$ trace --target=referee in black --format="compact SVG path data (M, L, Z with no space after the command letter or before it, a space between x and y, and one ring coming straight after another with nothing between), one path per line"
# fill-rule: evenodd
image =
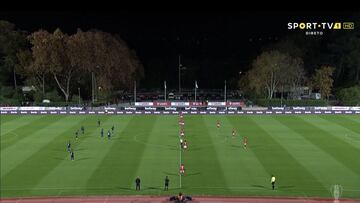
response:
M166 176L165 181L165 185L164 190L166 190L167 192L169 185L169 181L170 181L168 177L169 176Z
M140 182L141 182L139 177L137 177L135 181L136 185L136 190L140 190Z

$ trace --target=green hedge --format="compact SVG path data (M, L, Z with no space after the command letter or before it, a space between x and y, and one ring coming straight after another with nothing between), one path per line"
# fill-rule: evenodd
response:
M21 105L21 101L20 103L19 99L15 98L6 98L2 96L0 96L0 104L3 105L15 106L19 106Z
M37 106L42 106L57 107L72 106L78 106L78 105L77 101L76 103L69 102L67 103L65 102L54 102L46 103L38 102L34 102L34 104L32 105Z
M282 105L285 106L326 106L328 105L327 101L323 100L284 100L286 99L282 100ZM281 106L281 99L270 99L272 100L266 99L257 99L255 102L258 106L262 106L266 107L273 106Z
M15 106L19 106L21 103L20 101L23 99L20 91L19 89L17 93L14 88L15 87L7 86L0 86L0 104L3 105Z
M14 87L10 86L1 86L0 90L0 94L1 98L13 98L15 93L16 93Z
M34 106L46 106L57 107L74 106L79 106L78 101L77 102L73 101L66 102L62 101L63 102L52 102L48 103L34 102ZM85 105L82 100L80 106L84 106L95 107L106 105L106 103L104 102L96 102L93 104L90 102L85 102Z
M341 89L337 92L337 96L340 101L341 101L342 105L353 106L359 105L360 103L360 85L359 85L351 87Z

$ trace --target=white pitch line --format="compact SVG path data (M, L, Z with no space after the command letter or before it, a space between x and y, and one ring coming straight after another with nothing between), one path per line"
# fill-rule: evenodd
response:
M61 187L57 188L53 187L42 187L40 188L16 188L6 189L1 188L0 190L3 191L8 191L27 190L79 190L89 189L108 190L115 190L114 188L110 188L92 187L67 187ZM237 186L233 187L187 187L187 189L229 189L248 190L264 190L260 188L258 189L254 187L247 186L243 186L235 187ZM360 188L351 188L351 187L348 189L343 189L343 191L347 191L356 192L360 191ZM324 189L313 187L310 189L309 190L309 186L306 190L311 191L324 191ZM61 191L60 195L63 192ZM281 187L280 190L282 190Z
M181 166L182 158L181 154L182 156L182 152L181 145L179 145L180 150L179 157L179 168ZM180 188L182 188L182 183L181 180L182 182L181 174L182 173L179 173L180 181Z

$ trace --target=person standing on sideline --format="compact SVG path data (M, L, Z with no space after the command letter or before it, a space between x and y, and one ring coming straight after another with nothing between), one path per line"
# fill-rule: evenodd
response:
M140 190L140 182L141 182L139 177L137 177L135 181L136 185L136 190Z
M169 184L169 180L168 176L166 176L165 181L165 186L164 190L168 190Z
M274 175L273 174L271 178L272 190L276 189L275 188L275 183L276 179Z
M71 150L70 155L71 161L74 161L74 152L75 151Z

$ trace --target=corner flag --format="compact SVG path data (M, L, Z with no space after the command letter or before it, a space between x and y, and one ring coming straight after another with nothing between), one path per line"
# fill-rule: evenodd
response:
M197 81L195 81L195 88L198 89Z
M164 81L164 88L166 89L167 88L166 83L166 81Z

